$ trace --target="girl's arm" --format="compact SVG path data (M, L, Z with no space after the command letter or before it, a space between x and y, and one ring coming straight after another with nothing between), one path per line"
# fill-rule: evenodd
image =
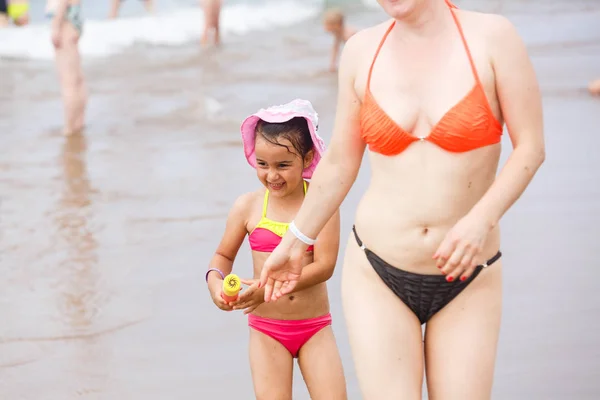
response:
M223 236L209 264L208 269L214 268L220 270L225 276L232 272L234 261L247 233L247 222L250 208L253 202L252 198L254 193L248 193L239 197L235 202L230 211L227 219L226 226ZM207 282L212 293L217 290L221 290L222 280L221 276L215 271L208 272L208 278Z

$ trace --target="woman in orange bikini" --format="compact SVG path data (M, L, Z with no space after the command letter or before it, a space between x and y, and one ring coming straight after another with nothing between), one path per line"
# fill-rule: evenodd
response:
M343 201L356 178L367 145L372 168L370 184L359 205L346 250L342 281L342 297L349 337L361 390L366 400L420 399L425 365L429 399L490 399L501 313L501 264L499 220L525 189L545 158L540 91L526 48L512 24L501 16L460 10L445 0L378 0L392 20L356 33L347 43L341 56L337 115L332 140L311 181L311 188L284 238L265 263L261 276L266 301L275 300L295 287L302 271L301 260L303 253ZM506 122L513 150L506 164L496 178L503 126ZM426 323L425 338L420 327Z

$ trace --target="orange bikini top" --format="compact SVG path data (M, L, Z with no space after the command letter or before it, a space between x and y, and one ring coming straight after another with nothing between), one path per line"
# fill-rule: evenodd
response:
M415 137L401 127L386 114L377 103L370 90L370 84L373 67L383 44L394 26L395 20L387 30L378 47L369 70L365 91L365 95L360 110L360 134L364 142L368 145L370 150L387 156L393 156L401 153L412 143L418 141L428 141L449 152L465 152L473 150L500 142L503 128L501 123L494 116L481 83L461 26L453 10L456 6L446 1L459 31L474 75L475 81L474 87L455 105L448 111L432 129L429 135L422 137Z

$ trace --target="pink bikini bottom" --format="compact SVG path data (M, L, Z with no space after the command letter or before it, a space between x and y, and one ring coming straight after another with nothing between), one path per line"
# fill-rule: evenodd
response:
M248 319L248 325L255 330L265 334L280 342L291 354L294 358L298 358L298 352L303 345L319 331L332 323L332 318L330 313L316 318L297 320L282 320L265 318L249 314Z

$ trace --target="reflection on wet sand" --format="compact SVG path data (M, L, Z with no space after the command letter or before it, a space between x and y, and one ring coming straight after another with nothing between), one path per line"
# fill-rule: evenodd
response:
M61 195L57 203L56 214L53 219L55 223L62 256L56 272L58 280L56 289L58 313L63 330L61 336L53 339L82 339L71 344L68 357L62 358L65 370L78 384L73 389L77 395L99 391L105 386L108 375L110 354L94 334L94 323L103 302L101 284L99 266L96 251L98 246L91 223L93 217L91 196L92 190L87 171L86 158L87 143L84 135L76 134L65 139L60 156L60 161L62 176L62 186Z
M95 251L98 246L89 223L92 216L92 206L90 196L91 188L87 173L85 158L86 140L84 136L78 134L66 138L60 158L61 162L63 182L62 192L54 219L59 239L66 245L63 251L64 257L60 262L58 272L61 278L57 290L59 311L67 331L85 333L92 328L94 319L100 305L98 296L99 274L97 270L98 261Z

